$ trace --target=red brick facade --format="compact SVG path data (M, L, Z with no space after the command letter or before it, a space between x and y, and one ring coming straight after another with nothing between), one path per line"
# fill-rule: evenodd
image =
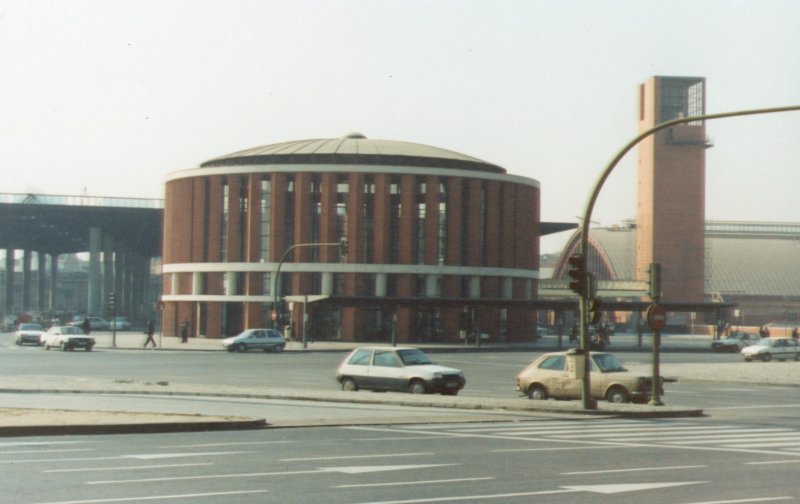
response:
M280 297L325 294L341 299L360 298L357 303L326 306L306 305L309 338L387 341L393 329L398 341L458 341L466 307L474 307L479 327L492 338L522 341L534 335L535 311L511 302L507 307L497 300L522 300L535 298L538 273L539 186L535 180L507 175L503 169L471 160L395 155L390 162L365 163L356 157L352 165L331 157L293 164L277 158L248 162L209 162L200 168L171 174L166 186L164 241L164 334L178 334L181 321L189 320L193 334L214 338L234 334L248 327L271 326L274 276L284 252L296 245L280 268ZM303 308L296 303L289 318L296 336L303 328ZM346 237L349 250L345 261L340 261L338 243ZM369 152L370 141L358 137L358 152ZM400 149L417 145L398 142ZM394 307L391 299L406 300ZM377 299L373 306L365 298ZM407 302L418 297L421 303Z

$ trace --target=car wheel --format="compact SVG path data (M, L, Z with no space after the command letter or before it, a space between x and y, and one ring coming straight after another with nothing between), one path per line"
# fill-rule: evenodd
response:
M409 385L409 392L413 394L422 394L426 393L426 387L423 381L419 380L413 380Z
M746 357L743 359L747 362L751 362L753 359L750 357Z
M283 346L281 345L277 345L273 347L272 347L271 351L277 353L279 353L283 351Z
M612 387L607 394L607 398L608 402L613 403L628 403L629 399L627 391L621 387Z
M62 351L67 351L68 349L67 345L63 342L61 342L60 347Z
M89 352L92 351L93 346L92 345L88 345L85 347L85 351Z
M245 352L247 349L247 345L243 343L240 343L236 345L236 351L240 352Z
M800 361L800 354L796 354L795 357L795 361Z
M761 356L761 360L764 362L768 362L772 360L772 356L770 353L766 353Z
M47 344L44 345L45 350L49 350L50 348L51 347Z
M341 383L341 388L343 391L352 392L358 391L358 387L355 381L351 378L344 378Z
M528 390L528 395L529 399L534 400L544 400L548 399L548 394L545 388L540 385L531 385Z

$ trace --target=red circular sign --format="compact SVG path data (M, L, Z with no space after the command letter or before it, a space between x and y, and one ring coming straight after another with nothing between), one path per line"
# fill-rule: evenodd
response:
M653 304L648 307L646 315L647 315L647 320L649 327L653 330L661 330L666 326L667 318L667 314L666 309L661 305L657 304Z

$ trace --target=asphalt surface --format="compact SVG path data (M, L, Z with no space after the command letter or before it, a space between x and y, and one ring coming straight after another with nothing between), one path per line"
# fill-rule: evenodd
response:
M335 391L308 391L292 389L240 388L184 385L125 382L112 384L82 380L76 383L65 380L36 383L28 378L5 380L0 392L28 394L40 393L99 394L145 394L202 397L231 397L266 400L287 400L368 404L451 409L573 415L595 415L634 418L652 418L702 416L703 410L692 408L598 402L596 409L584 409L581 401L532 401L525 399L503 399L402 394L398 393L372 394ZM0 436L13 436L222 430L263 428L272 426L267 418L123 412L58 410L26 408L0 408ZM800 366L791 366L791 372L772 363L762 367L757 362L725 369L713 369L707 365L662 365L662 375L692 380L725 380L792 384L800 381L794 370ZM461 350L466 351L555 350L558 345L556 336L548 336L537 342L524 345L504 345L486 344L481 348L459 345L416 345L428 352ZM97 346L111 351L140 350L145 336L135 332L95 334ZM155 336L160 346L150 351L224 351L220 341L195 338L183 344L178 338ZM288 342L286 352L345 351L359 344L336 342ZM682 349L701 351L709 349L710 338L700 336L677 336L666 340L663 351ZM615 337L614 352L638 349L637 337ZM282 422L280 427L292 427L291 423Z

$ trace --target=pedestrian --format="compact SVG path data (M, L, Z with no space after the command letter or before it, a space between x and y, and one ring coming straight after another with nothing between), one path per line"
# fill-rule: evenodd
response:
M184 319L184 320L181 325L181 343L188 343L189 331L189 323L188 319Z
M147 339L144 344L144 347L147 349L148 343L152 343L154 349L157 345L153 337L155 331L153 321L148 319L144 333L147 334Z
M84 334L89 335L91 331L91 323L87 316L86 318L85 316L83 323L82 321L81 327L84 333Z

